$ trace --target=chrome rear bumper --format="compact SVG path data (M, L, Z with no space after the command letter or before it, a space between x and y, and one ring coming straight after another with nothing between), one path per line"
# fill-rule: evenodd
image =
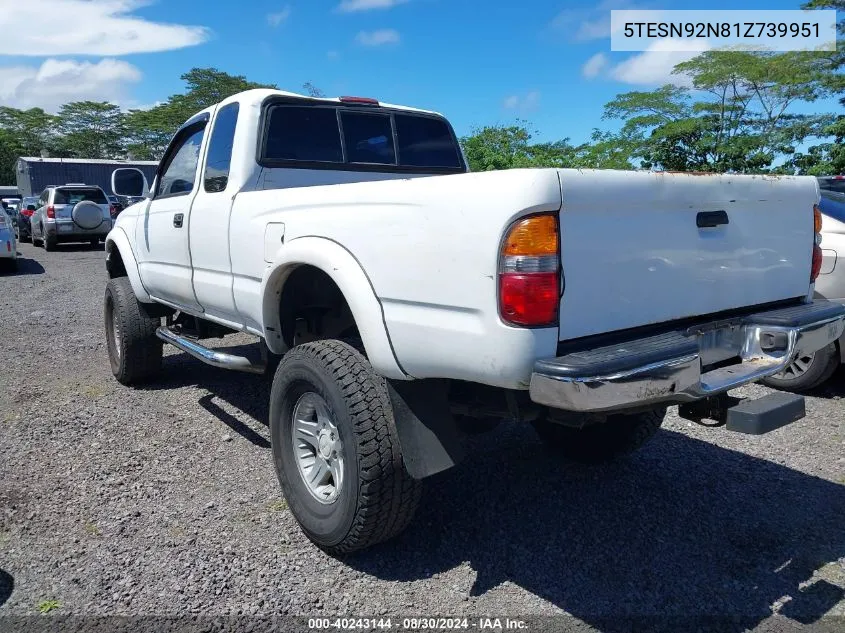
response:
M757 313L738 318L697 324L681 330L673 330L578 350L560 357L537 362L530 383L530 396L534 402L554 408L579 412L598 412L628 409L662 403L689 402L720 393L780 372L798 356L814 352L839 338L845 329L845 306L827 301L816 302Z

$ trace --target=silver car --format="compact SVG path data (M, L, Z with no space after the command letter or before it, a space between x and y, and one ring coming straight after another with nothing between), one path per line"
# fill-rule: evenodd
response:
M0 205L0 267L9 270L17 270L17 242L14 230L12 216Z
M815 284L815 293L817 297L839 302L845 304L845 177L820 178L821 198L819 205L822 216L821 246L822 252L822 262L820 272ZM845 334L839 340L813 354L800 357L783 372L762 380L765 385L784 390L801 392L813 389L830 379L841 363L845 362Z
M82 184L67 184L67 185L47 187L38 199L37 208L30 220L33 244L41 243L46 250L53 250L58 243L69 242L89 242L95 246L104 239L112 227L110 205L105 193L100 187Z

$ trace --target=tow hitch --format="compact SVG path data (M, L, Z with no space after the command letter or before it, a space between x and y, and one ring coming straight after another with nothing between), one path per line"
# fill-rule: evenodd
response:
M679 406L679 416L705 426L725 426L727 430L752 435L761 435L780 428L805 417L805 400L803 396L780 392L775 392L759 398L743 400L722 394Z

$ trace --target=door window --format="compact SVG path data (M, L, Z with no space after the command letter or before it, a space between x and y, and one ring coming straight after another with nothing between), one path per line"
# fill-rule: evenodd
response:
M205 169L204 184L205 191L212 193L225 191L227 185L231 162L235 132L238 117L239 103L232 103L220 109L216 117L212 133L210 137Z
M169 155L163 168L156 192L156 197L183 195L189 194L193 190L204 131L204 127L186 135Z

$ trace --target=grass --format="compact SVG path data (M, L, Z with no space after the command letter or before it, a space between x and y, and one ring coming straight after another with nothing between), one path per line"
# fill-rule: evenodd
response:
M172 526L168 530L170 535L175 538L180 538L186 535L187 533L184 527L177 524Z
M86 533L92 536L101 536L101 531L97 525L93 522L88 521L83 525L84 529Z
M266 507L271 512L282 512L284 511L289 507L285 499L279 499L269 502Z
M106 390L102 387L98 385L86 385L81 388L80 391L81 394L87 397L94 398L98 398L106 395Z
M49 613L49 612L54 610L60 608L61 605L59 601L50 599L52 600L43 600L38 603L38 611L43 614Z

